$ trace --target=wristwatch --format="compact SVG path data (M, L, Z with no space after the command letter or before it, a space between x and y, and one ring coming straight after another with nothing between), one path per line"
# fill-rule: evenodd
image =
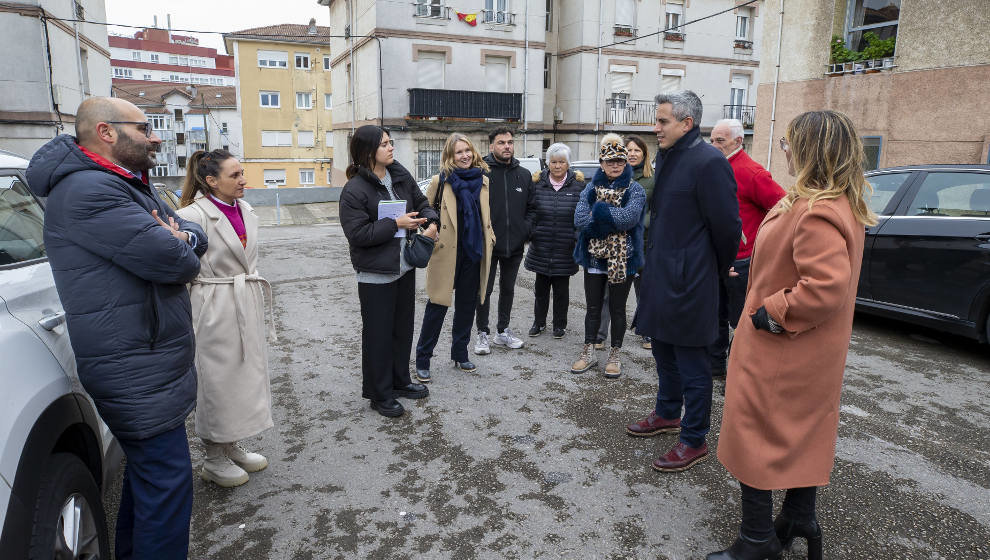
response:
M777 323L767 312L767 319L769 327L770 332L776 334L782 333L784 330L779 323Z

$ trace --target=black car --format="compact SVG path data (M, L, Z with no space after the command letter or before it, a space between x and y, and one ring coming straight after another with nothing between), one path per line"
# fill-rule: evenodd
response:
M875 189L869 205L879 216L878 225L868 228L857 296L857 310L890 317L977 339L986 343L990 337L990 169L990 165L925 165L882 169L868 172L865 178Z

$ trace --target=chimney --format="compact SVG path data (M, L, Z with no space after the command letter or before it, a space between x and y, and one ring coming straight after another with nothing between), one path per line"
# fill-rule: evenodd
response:
M154 15L153 18L153 27L158 28L158 22L157 15Z
M171 43L172 41L172 27L170 14L167 14L167 18L168 38L168 42Z
M317 29L316 22L315 18L311 18L309 22L309 26L308 33L310 35L316 35L317 33Z

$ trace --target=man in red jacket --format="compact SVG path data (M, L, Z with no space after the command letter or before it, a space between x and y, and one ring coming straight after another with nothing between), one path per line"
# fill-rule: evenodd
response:
M729 343L729 326L735 329L743 310L748 279L750 258L758 229L769 210L785 195L785 191L772 178L770 173L748 155L743 149L743 126L738 119L724 119L717 122L711 133L711 143L727 157L733 170L737 185L737 195L743 234L730 277L723 280L720 289L719 314L719 339L710 347L712 375L720 378L726 376L726 366Z

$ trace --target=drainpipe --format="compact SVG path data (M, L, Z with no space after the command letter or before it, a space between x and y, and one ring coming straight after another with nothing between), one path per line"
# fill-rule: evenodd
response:
M780 6L777 45L776 62L771 115L771 119L768 143L768 152L766 169L769 171L771 166L774 140L774 129L776 114L776 106L781 60L782 31L784 11L784 0L780 0Z
M528 104L528 52L529 46L528 27L529 19L528 15L529 11L529 3L528 0L525 4L524 18L525 16L524 31L524 88L522 100L523 124L523 152L524 157L528 156L527 146L528 138L528 112L527 108Z
M74 38L75 46L75 57L77 61L77 70L80 99L84 100L86 96L81 56L78 23L79 22L73 21ZM70 7L70 14L72 14L72 19L74 20L78 19L78 15L76 9L74 0L67 0Z
M601 81L601 59L602 53L601 44L602 40L603 0L599 1L599 27L597 41L599 45L597 51L595 101L595 144L597 147L599 140L599 133L601 109L601 93L600 89ZM593 150L594 154L598 150Z
M353 39L354 33L354 29L353 0L348 0L347 6L348 8L348 31L347 36L349 43L349 63L348 84L350 91L351 117L351 131L353 136L356 129L356 105L354 79L354 43Z

